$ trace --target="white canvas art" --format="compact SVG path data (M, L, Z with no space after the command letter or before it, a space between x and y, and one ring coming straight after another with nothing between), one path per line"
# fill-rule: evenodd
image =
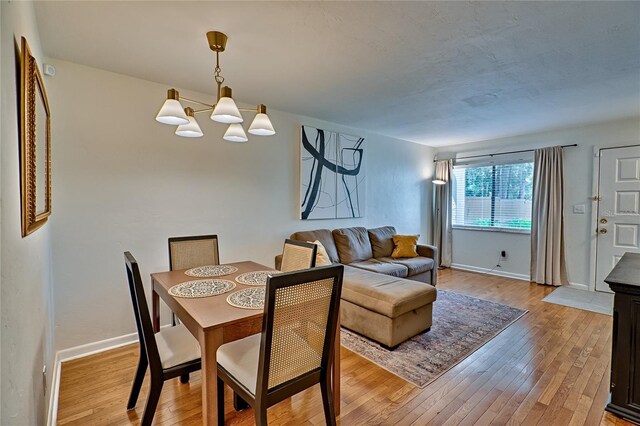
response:
M300 195L300 216L302 220L363 217L365 213L365 197L366 193L364 159L364 138L328 131L307 126L302 126L301 132Z

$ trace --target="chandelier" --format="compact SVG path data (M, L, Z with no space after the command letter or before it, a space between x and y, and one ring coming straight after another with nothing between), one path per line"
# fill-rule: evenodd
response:
M222 85L225 80L221 73L219 54L225 50L228 37L223 33L215 31L207 32L207 37L210 48L216 53L216 66L214 70L214 76L217 86L217 99L215 105L180 96L178 91L172 88L168 90L167 98L156 117L157 121L164 124L177 125L176 135L184 137L202 137L203 133L195 118L196 114L212 111L210 118L216 122L230 124L223 137L226 141L237 142L246 142L248 138L241 124L244 120L240 111L257 113L248 130L250 134L260 136L268 136L276 134L273 126L266 112L265 104L260 104L254 109L238 108L233 99L231 88ZM181 101L190 103L203 108L197 109L182 106Z

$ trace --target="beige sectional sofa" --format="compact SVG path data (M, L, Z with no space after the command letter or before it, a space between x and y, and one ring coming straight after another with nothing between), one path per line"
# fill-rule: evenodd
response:
M319 241L324 246L331 262L345 264L341 309L341 325L393 349L404 341L430 328L432 323L432 304L436 299L437 269L436 265L437 251L435 247L424 245L417 245L418 257L397 259L390 257L394 247L392 236L397 233L394 227L388 226L368 230L362 227L342 228L331 231L326 229L297 232L291 235L291 239L302 241ZM276 256L276 268L279 269L281 256Z

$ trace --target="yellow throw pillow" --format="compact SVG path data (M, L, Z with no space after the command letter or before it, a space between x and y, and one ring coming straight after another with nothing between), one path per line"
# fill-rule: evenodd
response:
M417 242L420 235L393 235L392 237L395 247L391 255L392 258L410 258L418 256L417 250Z
M316 261L315 265L320 266L331 265L332 263L327 252L325 248L320 241L317 240L313 241L309 241L309 243L316 244L317 248L316 253Z

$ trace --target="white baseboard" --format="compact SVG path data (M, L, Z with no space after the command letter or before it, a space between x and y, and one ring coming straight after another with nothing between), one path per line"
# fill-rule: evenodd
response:
M61 364L64 362L84 357L138 342L138 337L137 332L129 334L77 346L58 351L55 356L52 378L49 407L49 411L47 417L47 426L55 426L57 422L57 416L61 368ZM170 326L170 324L162 325L162 328Z
M47 423L48 426L55 426L57 422L57 414L60 383L60 379L61 363L59 357L59 351L55 356L54 360L51 386L49 404L48 408Z
M529 282L531 277L528 275L509 272L504 271L497 269L492 270L488 268L484 268L475 266L459 264L454 264L450 265L452 269L456 269L465 271L481 273L485 274L498 276L510 278L521 280Z

